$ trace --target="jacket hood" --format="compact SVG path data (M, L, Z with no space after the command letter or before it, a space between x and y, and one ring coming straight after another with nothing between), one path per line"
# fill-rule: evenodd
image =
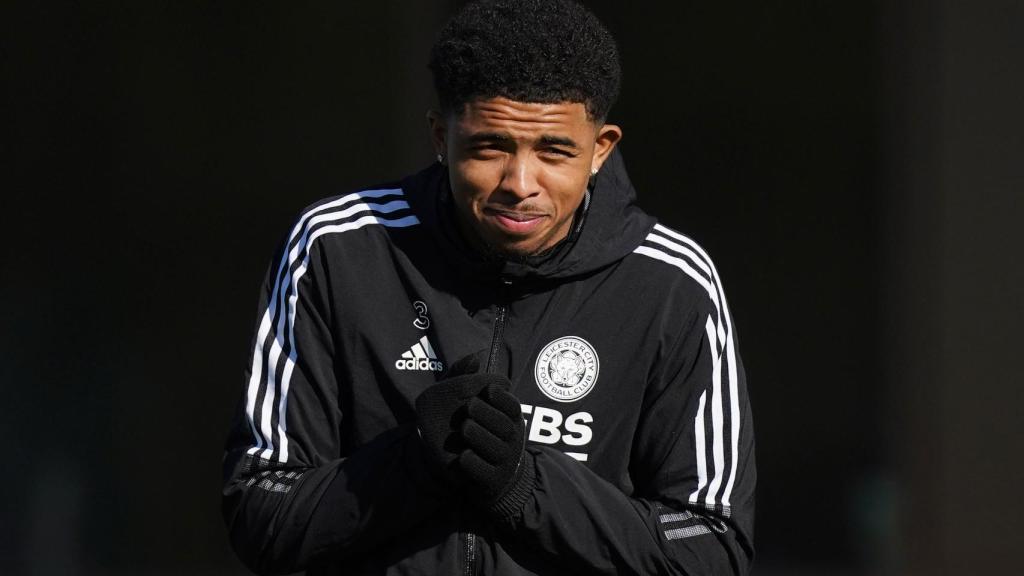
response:
M534 282L549 279L564 279L586 275L621 260L640 244L655 224L655 219L636 206L636 192L628 177L621 153L616 149L610 155L588 189L587 196L576 215L572 230L567 238L546 253L523 261L499 260L484 257L464 240L456 225L447 168L437 162L403 182L402 186L414 211L425 226L431 230L455 265L464 270L479 274L496 274L502 277Z

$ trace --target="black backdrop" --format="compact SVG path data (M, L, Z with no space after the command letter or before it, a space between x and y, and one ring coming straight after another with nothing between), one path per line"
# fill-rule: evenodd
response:
M705 245L719 266L738 325L758 433L758 574L982 573L1005 568L1020 524L1020 371L1013 365L1021 347L1024 168L1021 9L1016 3L797 1L746 4L589 2L619 39L626 76L623 95L611 118L626 129L622 148L644 207ZM244 574L228 548L219 515L220 448L240 389L259 282L274 246L299 208L318 198L403 175L431 161L424 116L431 99L425 59L433 34L454 2L427 3L73 3L5 4L1 9L3 235L0 285L5 498L0 499L0 574Z

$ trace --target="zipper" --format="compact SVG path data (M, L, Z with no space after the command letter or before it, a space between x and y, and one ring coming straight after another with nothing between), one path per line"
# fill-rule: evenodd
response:
M502 342L503 333L507 314L507 305L501 304L496 307L492 341L485 370L488 373L493 372L496 367L496 363Z
M471 532L466 532L465 549L465 565L464 576L473 576L475 565L475 545L476 535Z
M492 340L487 362L485 372L490 373L496 369L496 363L503 340L503 334L507 317L507 308L508 294L512 284L511 280L505 278L501 278L501 286L499 290L499 303L496 308L492 336Z
M507 317L508 306L505 302L507 297L507 291L512 282L503 278L500 302L496 308L491 344L486 366L485 372L490 373L496 369L496 364L502 343L504 329ZM465 534L464 576L473 576L475 572L476 534L467 530Z

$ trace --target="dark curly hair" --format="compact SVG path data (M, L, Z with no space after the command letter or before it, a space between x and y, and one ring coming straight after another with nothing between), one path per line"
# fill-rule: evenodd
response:
M465 5L443 28L432 49L429 64L442 110L446 113L462 110L463 105L477 99L504 97L515 101L537 103L577 102L585 104L590 119L604 121L619 92L621 72L616 42L594 15L573 0L480 0Z

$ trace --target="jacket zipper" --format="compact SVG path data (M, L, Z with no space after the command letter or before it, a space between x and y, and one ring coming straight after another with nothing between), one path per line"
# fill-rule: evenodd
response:
M496 307L491 346L488 356L485 372L490 373L496 369L496 363L502 342L507 315L507 306L504 302L504 293L501 304ZM465 565L464 576L473 576L475 569L475 554L476 534L467 530L465 542ZM505 290L511 285L510 281L503 279L502 283Z
M501 304L496 307L494 326L491 346L485 370L488 373L493 372L496 367L496 363L502 341L504 326L506 321L507 309L507 305Z
M466 532L465 549L465 565L464 576L473 576L475 565L475 543L476 535L471 532Z

